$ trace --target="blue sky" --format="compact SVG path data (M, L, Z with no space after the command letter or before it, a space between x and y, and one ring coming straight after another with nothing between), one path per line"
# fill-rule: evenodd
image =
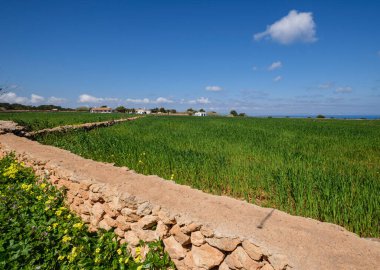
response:
M0 97L0 102L14 102L37 105L50 103L71 107L108 105L112 107L123 105L127 107L163 107L181 110L190 108L213 110L224 114L232 109L252 115L283 114L380 114L380 8L376 1L155 1L137 1L0 1L0 32L2 37L0 43L0 85L9 91Z

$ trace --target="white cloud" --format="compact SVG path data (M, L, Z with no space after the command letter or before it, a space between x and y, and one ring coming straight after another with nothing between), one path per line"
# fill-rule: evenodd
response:
M208 91L210 91L217 92L222 90L222 87L218 86L206 86L205 90L206 89Z
M21 96L18 96L16 93L12 92L5 92L7 93L0 94L0 102L10 103L29 104L36 104L41 103L45 101L45 97L41 96L35 94L31 94L30 98Z
M33 103L40 103L44 101L46 99L43 97L35 94L31 94L31 97L30 102Z
M109 102L118 102L121 100L117 98L101 98L93 96L87 94L83 94L79 96L78 102L81 103L92 103Z
M142 104L146 104L150 103L150 100L148 98L140 99L133 99L130 98L126 99L126 102L129 103L135 103Z
M87 94L83 94L79 96L79 98L78 102L81 103L98 103L104 100L102 98L98 98Z
M203 97L199 97L201 98L196 99L196 102L200 104L207 104L211 103L208 98Z
M61 98L52 96L48 98L47 101L48 104L58 104L63 103L67 101L65 98Z
M348 86L344 86L346 87L339 87L334 91L337 93L352 93L352 88Z
M283 77L282 76L278 76L273 79L276 83L277 82L283 79Z
M161 104L162 103L172 103L175 101L162 97L157 98L154 102L155 103Z
M180 104L188 104L192 105L199 104L210 104L211 102L208 98L202 97L199 98L190 100L181 99Z
M334 83L330 82L325 82L327 83L323 83L319 85L318 86L319 89L330 89L334 87Z
M269 71L272 71L278 69L282 67L282 62L280 61L275 61L277 62L273 62L268 68Z
M316 36L316 25L313 19L313 16L311 12L298 12L295 10L291 10L288 15L282 18L271 25L267 26L266 31L259 33L254 35L255 40L259 40L266 37L271 39L282 44L290 44L296 42L314 42L317 40Z
M253 71L257 71L259 69L255 66L253 66L252 69Z
M18 96L13 92L8 92L0 95L0 101L6 103L19 103L24 104L29 102L29 99L26 97L22 97Z

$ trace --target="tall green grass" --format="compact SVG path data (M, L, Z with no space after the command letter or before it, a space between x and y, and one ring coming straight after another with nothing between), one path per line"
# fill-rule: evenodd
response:
M64 148L88 158L114 163L118 166L125 166L145 174L154 174L215 194L223 194L243 199L256 204L278 208L292 214L304 216L341 225L362 236L380 237L380 121L321 120L305 119L213 118L179 117L148 117L140 120L111 127L89 131L77 131L64 134L49 134L38 139L42 142Z
M48 128L52 128L58 126L64 125L79 124L91 122L95 122L111 120L127 117L129 115L118 113L103 114L84 112L20 112L8 113L2 112L4 113L0 113L0 120L11 120L25 127L29 130L34 130L32 131Z

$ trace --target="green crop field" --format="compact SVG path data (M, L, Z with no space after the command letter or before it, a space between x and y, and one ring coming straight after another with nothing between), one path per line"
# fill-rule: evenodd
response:
M5 113L0 113L0 120L11 120L16 122L21 125L25 126L29 130L34 130L32 131L64 125L78 124L110 120L128 117L130 115L118 113L96 114L92 114L88 112L21 112L7 113L3 112Z
M380 211L380 121L365 120L361 121L348 120L230 118L165 117L147 117L136 121L89 131L75 131L64 134L49 134L37 138L40 142L57 146L71 151L87 158L114 163L118 166L125 166L145 174L155 174L211 193L231 196L264 206L274 207L292 214L304 216L341 225L349 230L366 237L379 237Z

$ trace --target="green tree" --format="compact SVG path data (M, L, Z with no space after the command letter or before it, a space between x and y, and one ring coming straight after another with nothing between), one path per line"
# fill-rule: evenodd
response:
M117 106L119 107L115 108L116 111L122 113L124 113L128 110L123 106Z
M231 109L230 114L234 116L234 117L238 115L237 111L236 110L232 110Z

